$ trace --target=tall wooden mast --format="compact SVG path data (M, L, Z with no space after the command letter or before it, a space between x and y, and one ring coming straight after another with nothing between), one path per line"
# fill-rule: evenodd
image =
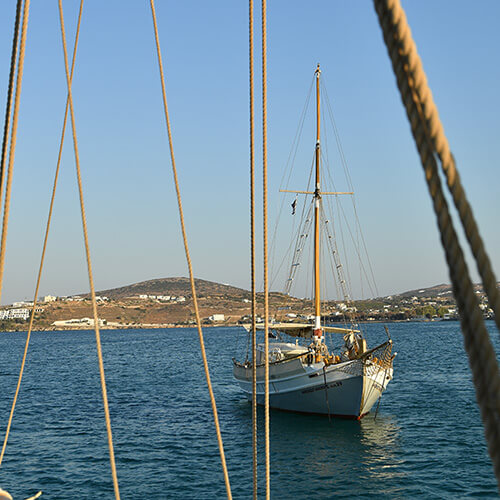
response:
M316 135L315 158L316 174L315 178L314 205L314 265L315 287L315 313L314 336L318 341L322 338L321 321L320 292L320 230L319 225L320 215L319 211L321 194L320 191L320 84L320 67L318 63L315 73L316 77L316 122L317 128Z
M314 294L314 314L313 339L318 343L322 341L323 335L323 331L321 325L320 284L320 201L323 195L351 195L355 193L351 192L321 192L320 185L320 160L321 156L320 141L320 76L321 72L319 63L315 71L316 81L316 127L315 166L315 187L314 191L279 190L280 192L304 194L312 194L314 198Z

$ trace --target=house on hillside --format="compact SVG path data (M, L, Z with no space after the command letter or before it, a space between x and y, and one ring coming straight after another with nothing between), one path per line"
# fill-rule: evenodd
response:
M210 316L209 317L208 319L213 322L222 322L226 319L225 318L224 314L214 314Z
M48 296L43 296L41 299L41 301L46 303L53 302L57 300L57 298L56 296L46 295Z
M26 308L15 308L13 309L9 309L0 311L0 320L19 319L26 321L30 315L30 310Z

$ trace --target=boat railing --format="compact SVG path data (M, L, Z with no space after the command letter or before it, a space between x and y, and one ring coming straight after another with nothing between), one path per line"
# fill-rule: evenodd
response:
M373 348L366 351L350 361L365 360L369 359L373 362L379 365L384 369L389 368L392 364L392 340L387 340L387 341ZM314 359L314 354L312 350L307 352L304 352L290 356L286 356L278 360L269 361L269 365L276 365L302 358L305 358L307 364L311 364ZM243 363L232 358L234 365L244 368L248 368L252 366L252 362L249 360ZM264 367L266 363L260 363L255 366L258 368ZM379 357L374 356L378 351L382 351ZM330 364L337 364L342 361L339 358L339 361ZM306 358L313 356L309 360Z
M281 359L273 361L269 361L269 365L274 365L287 362L292 361L299 358L307 356L311 354L309 351L289 356L284 355L285 357ZM251 361L247 361L244 363L239 362L234 358L232 358L234 364L241 367L246 368L251 367L252 365ZM256 365L257 368L264 367L266 363L260 363Z
M373 362L380 365L384 369L392 367L392 361L394 357L392 354L392 340L389 339L385 342L371 349L370 349L359 355L357 359L361 359L364 360L369 359ZM379 352L381 353L378 358L374 355Z

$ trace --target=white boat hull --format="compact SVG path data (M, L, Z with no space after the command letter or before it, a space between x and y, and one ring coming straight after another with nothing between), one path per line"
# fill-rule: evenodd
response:
M300 358L284 362L270 364L269 402L271 408L295 412L328 415L349 418L360 419L370 411L382 394L393 375L392 365L385 368L367 359L354 360L327 366L322 362L305 365ZM252 367L235 364L234 374L240 386L250 400L252 399ZM257 367L257 404L264 405L264 367Z

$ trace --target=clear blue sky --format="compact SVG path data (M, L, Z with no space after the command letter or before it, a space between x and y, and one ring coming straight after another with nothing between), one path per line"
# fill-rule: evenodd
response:
M371 1L317 1L312 9L310 2L283 0L268 4L269 167L271 213L278 202L278 186L316 63L320 61L356 189L359 213L381 293L388 294L449 281L425 182ZM149 2L86 0L73 89L96 289L110 288L152 278L187 275L179 227L164 122ZM248 7L246 2L223 1L156 2L174 141L195 274L202 278L249 288L248 240ZM500 183L500 64L500 2L440 1L403 2L451 146L496 272L500 270L500 237L498 226ZM57 2L33 1L30 15L2 303L32 298L54 172L66 94ZM88 290L71 141L67 140L41 293L63 295ZM0 109L3 124L15 5L14 0L0 2ZM68 38L73 39L79 1L64 1Z

